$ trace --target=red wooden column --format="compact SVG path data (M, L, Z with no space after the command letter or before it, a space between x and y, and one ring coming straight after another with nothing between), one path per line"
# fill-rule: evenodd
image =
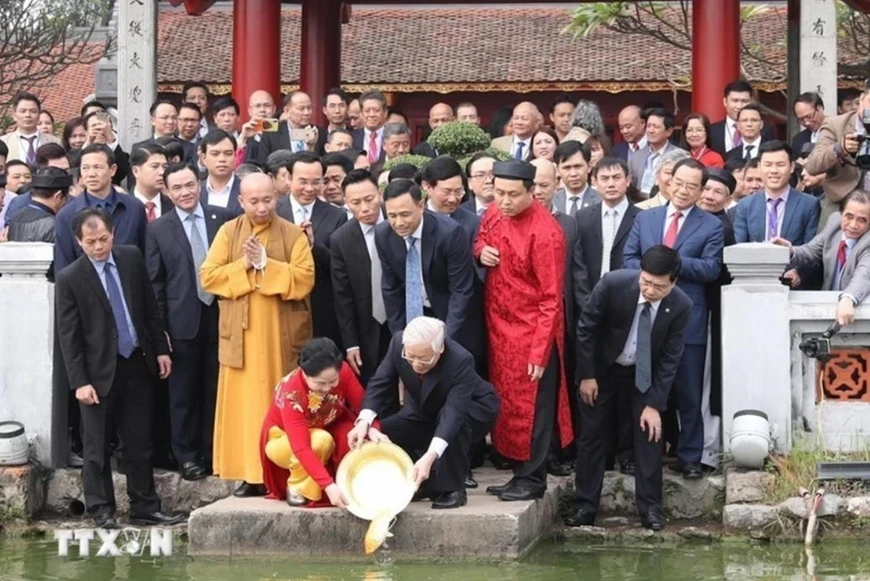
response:
M724 119L725 113L722 103L724 88L729 82L740 79L740 7L739 0L693 0L692 5L692 111L706 114L714 122Z
M302 0L302 28L300 74L300 85L302 90L309 94L313 102L314 124L321 126L327 124L322 112L321 100L330 89L340 85L341 77L340 67L341 61L341 25L342 17L340 0Z
M281 22L281 0L233 0L233 66L232 91L233 97L239 104L243 121L247 120L247 105L250 94L255 90L262 89L272 94L276 104L280 102L280 74L281 44L280 40Z

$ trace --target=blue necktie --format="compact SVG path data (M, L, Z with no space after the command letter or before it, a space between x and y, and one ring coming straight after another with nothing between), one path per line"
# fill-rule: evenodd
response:
M523 159L523 149L525 145L525 143L521 141L517 143L517 145L515 155L515 159L518 160L522 161Z
M112 310L116 324L118 340L118 353L125 358L129 358L134 349L134 343L128 327L123 302L122 293L112 271L114 267L112 264L107 262L105 266L104 274L106 281L106 288L108 297Z
M408 239L409 245L406 258L405 289L406 325L414 319L423 315L423 303L422 274L419 252L415 245L416 240L413 236Z

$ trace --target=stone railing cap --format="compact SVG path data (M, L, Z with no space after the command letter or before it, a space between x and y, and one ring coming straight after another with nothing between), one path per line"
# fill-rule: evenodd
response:
M5 242L0 244L0 274L7 275L46 275L54 257L54 247L51 243L35 242L31 243L17 242Z

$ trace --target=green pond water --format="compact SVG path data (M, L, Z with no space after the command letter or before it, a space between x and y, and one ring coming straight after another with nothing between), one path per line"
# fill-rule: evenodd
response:
M132 557L104 558L57 557L57 544L51 540L0 541L0 581L72 580L81 581L204 581L269 580L344 581L552 581L573 579L610 581L769 580L870 580L870 553L865 542L835 542L817 545L809 557L801 545L767 545L729 544L661 546L606 546L583 545L570 542L543 545L519 563L484 564L456 562L414 563L392 562L387 551L374 559L354 562L315 562L266 557L230 559L187 557L183 546L177 547L173 557L149 558Z

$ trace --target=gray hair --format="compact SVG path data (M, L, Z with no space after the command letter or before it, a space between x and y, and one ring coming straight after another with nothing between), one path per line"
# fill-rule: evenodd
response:
M657 178L662 167L663 167L667 164L675 163L683 159L689 158L690 154L683 149L675 148L661 155L655 162L653 166L653 175Z
M572 127L578 127L584 129L592 136L598 136L604 134L604 122L598 105L594 102L586 100L580 100L577 104L572 115L571 122Z
M411 134L410 130L406 124L399 122L396 122L384 124L382 140L385 141L393 136L406 135L410 136Z
M446 328L445 323L436 318L420 316L408 323L403 332L402 339L403 346L427 344L436 352L441 352L445 342Z
M263 170L259 167L253 164L243 163L238 166L235 172L236 177L240 180L244 179L248 175L256 173L263 173Z
M371 100L375 100L379 102L382 108L386 110L388 106L386 96L380 91L373 90L371 91L367 91L361 94L358 100L361 108L365 101Z

